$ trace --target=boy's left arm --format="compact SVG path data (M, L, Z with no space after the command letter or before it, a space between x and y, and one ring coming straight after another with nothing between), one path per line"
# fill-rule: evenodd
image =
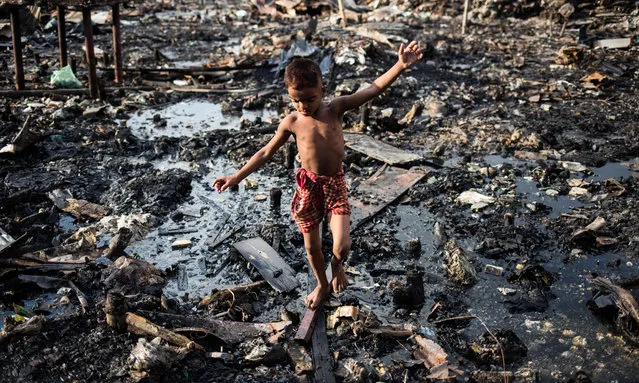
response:
M348 110L355 109L381 94L393 83L402 72L423 58L423 54L420 49L416 41L412 41L407 47L402 43L398 52L398 59L397 63L381 76L376 79L369 87L350 95L337 97L329 105L340 115Z

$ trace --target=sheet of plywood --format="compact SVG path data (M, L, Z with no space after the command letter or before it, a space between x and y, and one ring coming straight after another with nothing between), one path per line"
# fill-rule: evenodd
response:
M351 230L353 231L388 205L393 202L404 193L423 178L428 173L428 169L421 167L414 167L408 170L394 167L384 167L383 169L359 185L356 189L351 191L351 196L349 199L352 207L351 222Z
M278 292L287 292L292 290L299 286L299 282L295 277L295 272L279 255L275 249L274 249L260 237L256 237L233 244L234 246L260 273L271 286Z
M351 149L362 153L370 157L384 162L391 165L407 164L422 159L420 155L408 152L375 139L367 135L354 133L344 133L345 145Z

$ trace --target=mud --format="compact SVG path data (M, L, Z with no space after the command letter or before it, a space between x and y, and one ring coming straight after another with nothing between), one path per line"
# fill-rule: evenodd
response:
M636 141L639 112L637 46L622 50L587 49L582 60L569 66L554 63L560 47L577 42L580 21L591 21L589 36L598 38L623 35L623 28L582 8L560 36L561 22L553 21L551 35L538 2L473 13L466 37L459 35L461 16L456 4L438 8L422 2L396 2L410 13L386 17L383 32L405 40L418 39L428 46L428 57L369 105L368 122L362 126L359 110L347 113L344 123L402 149L423 155L431 172L401 198L353 233L348 290L332 298L327 313L336 305L355 305L367 314L364 326L407 323L442 346L465 382L475 371L534 369L541 381L635 381L637 349L615 326L614 318L591 311L587 304L594 291L589 279L601 275L637 294L639 243L639 148ZM128 357L139 337L108 328L103 311L112 261L100 256L122 224L137 228L126 252L130 257L149 262L166 281L158 290L136 289L127 292L130 310L159 311L210 318L231 309L227 303L202 308L199 301L210 293L260 280L262 276L231 248L233 242L259 235L269 243L280 242L279 253L295 272L302 286L288 295L265 287L237 301L237 309L221 318L265 323L303 315L308 276L302 238L291 219L289 206L294 190L293 170L286 168L283 150L251 178L258 187L242 184L236 192L215 193L209 185L218 176L234 172L271 138L280 117L291 110L281 83L281 63L293 41L289 38L304 27L308 14L275 22L244 2L228 1L202 5L198 2L141 3L123 13L125 66L194 68L205 62L214 68L253 64L257 68L162 78L164 88L156 91L115 91L98 101L82 97L3 98L0 110L0 146L10 143L29 114L40 140L20 154L0 156L0 227L16 239L27 233L28 240L18 246L18 254L50 258L71 253L73 258L90 257L81 268L61 271L0 265L0 319L15 314L13 303L45 316L45 330L35 335L14 337L0 344L0 375L14 381L130 381ZM254 343L226 346L209 336L198 340L208 351L195 351L166 371L156 371L151 381L307 381L287 359L255 364L243 358L258 347ZM327 332L336 372L352 357L373 381L427 381L428 369L413 361L414 342L358 331L358 325L346 320ZM346 60L334 65L327 82L329 95L348 93L373 80L395 61L396 53L385 44L341 30L329 22L308 39L316 59L344 57L346 49L364 55L364 65ZM37 31L26 38L25 68L33 84L44 83L56 64L55 33ZM434 230L435 222L468 253L478 281L466 287L451 283L444 267L444 250ZM46 194L56 189L68 189L74 197L109 207L113 220L104 222L59 211ZM72 280L89 298L91 308L84 315L73 292L20 281L19 274L48 275ZM383 163L347 149L346 172L351 190L377 171ZM473 189L496 200L479 210L455 201L462 192ZM236 93L175 93L175 80ZM96 24L96 46L110 47L111 33L107 24ZM84 245L73 236L77 229L94 227L95 242ZM125 85L140 85L159 78L131 71ZM573 235L601 216L605 227L584 237ZM282 189L281 209L272 211L268 198L271 188ZM609 78L593 88L580 79L599 71ZM82 34L69 34L69 52L81 52ZM212 250L208 246L217 236L244 227ZM229 351L234 361L213 360L207 352ZM329 19L324 6L308 10L324 22ZM409 123L398 123L415 105L421 110ZM11 65L2 66L5 89L11 85ZM404 245L417 237L422 249L416 253ZM77 55L79 80L86 80L86 69ZM11 49L1 49L0 60L11 63ZM190 246L177 250L171 245L178 240L190 240ZM503 362L492 332L507 354ZM111 86L111 72L105 69L100 75ZM330 235L323 242L327 254L331 247ZM637 18L627 11L618 20ZM263 93L243 94L248 89L260 89ZM281 341L291 342L290 328Z

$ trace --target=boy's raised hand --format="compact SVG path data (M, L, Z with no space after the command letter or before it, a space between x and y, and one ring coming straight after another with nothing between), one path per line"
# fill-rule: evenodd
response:
M405 70L423 58L423 54L420 49L418 43L415 41L413 41L406 46L403 42L401 45L398 52L398 59L403 66Z
M237 185L238 181L237 183L232 176L223 176L218 178L214 181L212 185L218 192L222 192L224 191L228 188L232 186Z

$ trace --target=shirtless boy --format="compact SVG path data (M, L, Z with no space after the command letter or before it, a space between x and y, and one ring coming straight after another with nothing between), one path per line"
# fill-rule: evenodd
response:
M403 71L422 59L423 55L417 43L413 41L406 46L401 43L396 64L366 88L350 95L338 97L329 102L323 102L323 96L326 90L321 78L321 72L316 63L307 59L295 59L285 70L284 80L288 93L296 111L286 116L281 122L273 138L248 161L235 175L219 177L213 183L213 187L219 192L238 184L272 157L279 148L285 144L291 135L295 137L302 166L296 173L297 188L291 206L292 214L303 235L305 247L313 271L318 283L314 291L306 297L305 304L314 310L328 294L330 286L325 274L319 226L326 212L333 239L333 256L331 262L333 279L332 286L335 292L343 292L348 282L342 265L350 250L350 206L348 202L346 185L342 162L344 157L344 139L342 125L343 116L346 111L357 108L379 95L392 84Z

